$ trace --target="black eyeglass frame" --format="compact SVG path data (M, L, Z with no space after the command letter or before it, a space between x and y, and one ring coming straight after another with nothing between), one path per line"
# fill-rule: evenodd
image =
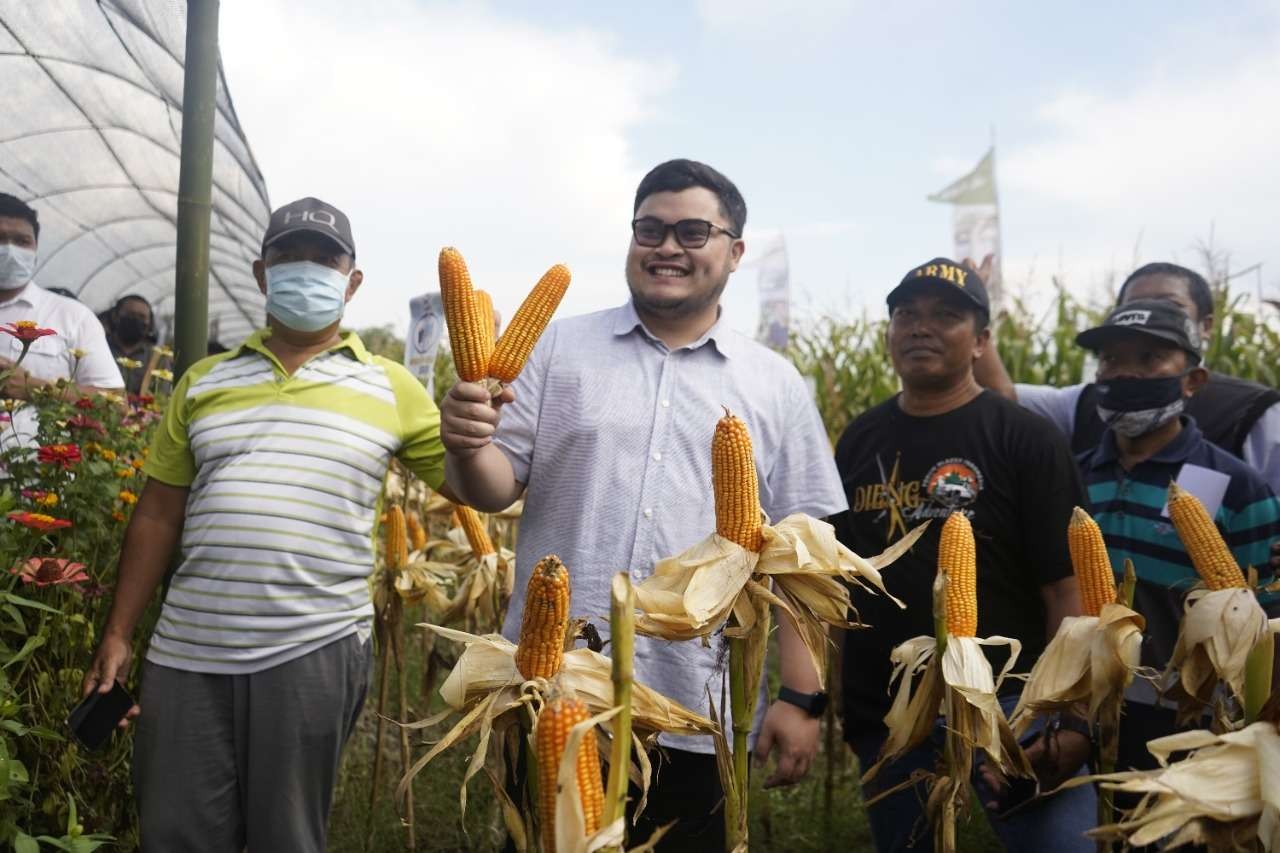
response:
M648 248L655 248L660 246L665 242L668 233L673 233L678 244L682 247L688 249L696 249L705 247L715 232L721 232L733 239L740 239L741 235L709 221L695 218L682 219L674 223L666 223L657 217L647 216L632 220L631 225L633 237L638 245ZM706 236L701 242L695 243L687 242L681 238L680 227L690 223L707 226ZM656 223L663 228L661 236L657 242L645 242L640 239L636 229L641 222L648 223Z

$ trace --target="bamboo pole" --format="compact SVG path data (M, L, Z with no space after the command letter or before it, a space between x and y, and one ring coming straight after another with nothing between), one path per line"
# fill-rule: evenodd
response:
M188 0L185 50L180 171L177 205L177 237L175 279L175 378L207 353L209 252L215 115L218 62L218 32L219 0Z

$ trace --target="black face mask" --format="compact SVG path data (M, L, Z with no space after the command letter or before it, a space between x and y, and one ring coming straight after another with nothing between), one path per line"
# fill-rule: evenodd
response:
M118 318L115 324L115 335L123 344L130 345L138 343L146 336L150 325L139 317L127 315Z
M1186 373L1168 377L1142 378L1126 377L1097 382L1098 406L1116 412L1130 412L1164 408L1182 399L1182 381Z

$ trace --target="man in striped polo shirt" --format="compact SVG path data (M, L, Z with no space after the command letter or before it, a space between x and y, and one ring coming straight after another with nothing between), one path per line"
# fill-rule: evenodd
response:
M1126 558L1133 561L1137 575L1134 607L1146 620L1141 663L1163 671L1173 654L1186 594L1199 578L1165 510L1169 484L1176 479L1204 500L1240 566L1254 566L1269 576L1269 546L1280 534L1280 504L1258 471L1204 438L1194 419L1182 413L1185 401L1209 380L1208 371L1200 365L1199 335L1194 324L1180 308L1166 300L1135 300L1114 308L1103 325L1080 333L1078 344L1098 353L1098 413L1108 426L1098 447L1080 456L1091 512L1102 529L1113 566L1118 570ZM1176 731L1173 706L1160 702L1152 684L1137 678L1128 692L1121 729L1121 761L1124 766L1146 768L1156 764L1145 745L1147 741ZM1271 616L1280 615L1274 598L1263 602Z
M443 458L438 411L422 385L400 365L368 353L355 333L338 332L345 305L362 283L347 217L315 198L305 198L274 212L253 272L267 298L268 325L232 351L197 362L178 383L145 465L149 479L125 536L115 600L83 689L105 691L128 676L133 633L181 538L181 562L173 575L144 665L133 767L144 849L220 851L323 851L328 812L342 748L362 707L370 670L373 610L367 581L374 564L372 536L384 474L393 455L434 488L443 482Z

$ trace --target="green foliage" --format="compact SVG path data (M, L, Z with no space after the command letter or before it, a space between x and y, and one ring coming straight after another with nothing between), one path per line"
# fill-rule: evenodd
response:
M404 363L405 345L404 339L397 334L392 323L355 330L368 351L373 354L382 356L397 363Z
M117 832L126 846L136 843L128 761L131 747L127 738L117 736L101 753L87 754L71 738L64 721L79 700L83 671L97 644L97 630L105 620L124 528L142 485L141 466L150 432L159 416L160 405L152 400L99 397L62 401L66 388L61 385L29 391L29 402L7 401L0 416L9 448L0 455L7 476L0 483L0 585L0 841L21 850L36 850L39 846L88 853L114 838L84 828ZM37 417L36 448L19 444L14 419L23 420L32 410Z
M829 316L819 317L803 329L792 333L787 355L812 386L818 408L833 442L854 417L895 394L900 388L885 346L887 319L864 316L847 319ZM1054 283L1053 298L1039 315L1028 302L1018 299L993 322L998 350L1008 373L1015 382L1064 386L1092 379L1086 373L1089 354L1074 343L1078 332L1101 322L1110 306L1080 302L1060 280ZM1280 363L1271 355L1280 351L1280 327L1249 308L1244 294L1232 292L1224 278L1212 279L1216 305L1214 332L1206 347L1205 364L1213 370L1277 387L1280 383Z

